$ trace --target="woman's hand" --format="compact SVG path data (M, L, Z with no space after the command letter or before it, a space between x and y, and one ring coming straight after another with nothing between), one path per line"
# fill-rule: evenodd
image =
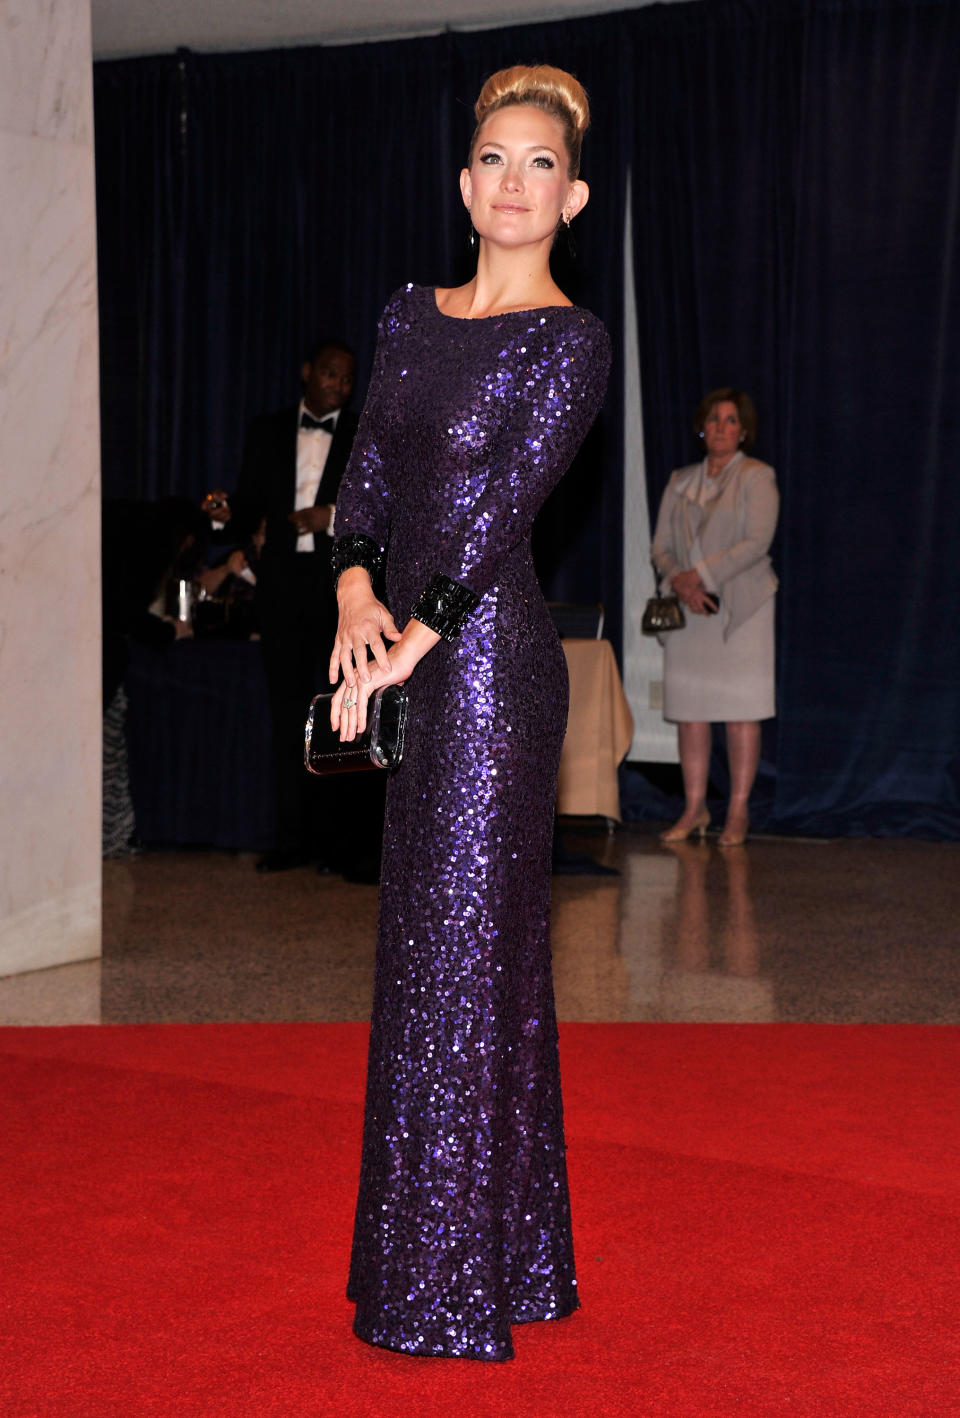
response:
M378 663L368 674L367 679L350 686L346 681L342 682L336 692L331 703L331 727L334 732L339 731L341 741L349 741L366 730L369 698L379 689L386 685L403 683L413 670L415 662L398 646L392 653L388 669L382 669Z
M673 590L684 605L695 614L710 614L716 612L716 601L704 585L697 571L692 569L674 574L671 583Z
M334 733L339 730L341 741L350 741L366 729L369 698L379 689L387 685L405 683L422 657L440 640L440 636L417 620L410 620L391 653L388 667L382 668L379 661L372 670L368 670L367 678L351 686L345 681L338 688L331 703L331 726Z
M342 573L337 584L339 615L338 629L329 666L329 682L335 684L342 670L345 683L350 689L355 689L358 681L369 683L371 674L368 664L368 650L372 650L378 671L389 674L392 665L382 638L398 642L401 636L388 609L374 596L368 571L360 567L353 567Z

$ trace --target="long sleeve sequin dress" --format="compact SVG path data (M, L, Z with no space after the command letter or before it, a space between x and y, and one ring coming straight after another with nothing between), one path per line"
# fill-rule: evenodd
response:
M361 1174L348 1292L356 1303L355 1332L370 1343L410 1353L504 1360L512 1357L510 1324L566 1316L578 1306L571 1237L548 923L553 804L568 698L565 660L534 575L529 542L533 516L571 461L600 406L609 370L609 341L602 323L578 307L552 307L469 321L441 314L431 288L407 287L394 295L383 314L371 388L338 500L335 566L372 565L384 554L388 605L401 629L413 613L445 634L409 679L410 715L403 764L389 783Z

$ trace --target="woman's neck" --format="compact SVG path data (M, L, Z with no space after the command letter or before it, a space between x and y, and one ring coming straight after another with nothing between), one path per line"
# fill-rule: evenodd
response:
M444 292L441 307L446 313L468 318L482 318L512 311L555 305L570 305L569 301L553 280L549 266L550 242L534 248L527 247L507 250L491 246L482 239L476 276L464 286Z
M707 458L707 472L708 476L714 478L720 475L724 470L733 460L741 450L737 449L734 453L721 459L714 459L708 453Z

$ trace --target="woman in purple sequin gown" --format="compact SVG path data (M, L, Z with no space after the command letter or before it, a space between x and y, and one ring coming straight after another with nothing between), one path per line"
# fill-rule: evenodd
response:
M565 1316L578 1307L571 1237L549 938L550 853L556 778L567 713L566 663L535 578L530 550L531 521L589 430L604 394L610 347L601 322L566 300L549 275L549 251L556 228L583 208L588 189L575 178L587 99L571 76L541 67L503 71L489 80L477 104L478 128L461 185L480 243L477 278L457 290L408 287L393 295L383 315L370 392L338 502L334 558L341 615L331 674L345 673L332 713L345 738L364 728L369 693L384 683L407 682L411 708L403 762L389 784L361 1175L348 1294L356 1303L355 1332L370 1343L410 1353L502 1360L512 1357L511 1324ZM374 598L371 578L385 562L387 608Z

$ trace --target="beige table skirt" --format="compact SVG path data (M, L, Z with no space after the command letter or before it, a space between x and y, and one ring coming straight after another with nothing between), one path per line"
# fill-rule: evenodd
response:
M570 682L570 707L568 725L559 768L557 810L561 815L600 815L612 821L620 821L620 808L617 769L633 741L633 719L623 689L612 647L608 641L592 639L566 639L562 642L567 662Z

